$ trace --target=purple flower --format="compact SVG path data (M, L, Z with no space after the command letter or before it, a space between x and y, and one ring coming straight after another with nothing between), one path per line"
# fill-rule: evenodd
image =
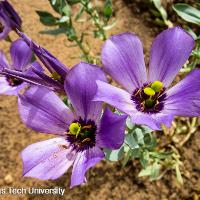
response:
M3 39L5 39L8 35L8 34L11 30L15 30L17 27L17 29L21 29L21 24L22 22L20 18L16 12L13 8L8 2L7 0L1 0L0 3L0 40Z
M50 72L51 76L46 75L44 70L40 70L42 69L42 67L39 62L33 63L31 69L31 74L29 73L22 73L18 71L14 70L9 70L5 69L4 68L3 73L7 73L10 77L13 77L18 79L35 85L44 86L54 91L61 93L65 92L64 89L64 81L69 69L56 58L45 49L40 46L34 42L23 33L19 31L17 31L20 36L22 39L31 49L44 65L48 70Z
M1 50L0 53L0 71L8 70L16 70L20 72L27 72L31 69L28 68L30 67L29 64L31 60L32 56L32 52L30 48L28 46L22 39L17 39L19 40L14 41L11 46L10 51L11 58L12 62L9 66L9 64L3 52ZM19 91L25 87L26 83L14 77L9 76L8 74L4 74L4 76L1 76L0 79L0 94L13 95L17 95Z
M104 154L101 148L117 149L122 145L124 137L126 115L121 116L113 113L107 108L102 115L102 103L92 101L97 90L96 80L106 81L105 75L98 67L82 62L71 69L66 78L65 83L65 90L73 106L73 111L70 110L60 99L55 93L43 87L33 86L23 95L19 95L19 110L22 120L28 127L41 132L58 135L59 137L36 143L29 146L21 153L21 155L23 162L23 175L29 177L33 177L44 180L51 179L56 179L62 175L73 165L71 180L71 187L81 184L86 181L85 174L88 169L104 158Z
M99 101L103 101L115 107L123 112L128 114L131 118L133 123L147 125L153 129L157 130L161 129L161 124L164 124L169 127L170 126L174 116L184 116L191 117L200 115L200 70L194 70L180 82L171 88L168 88L183 65L187 60L194 46L194 41L192 37L182 29L178 27L175 28L167 29L157 36L153 43L151 48L150 61L148 71L146 71L145 66L142 45L138 37L130 33L125 33L114 36L107 40L102 51L102 59L103 65L107 73L125 89L120 89L109 84L97 80L98 90L95 100Z
M19 31L18 32L18 33L20 36L29 46L36 55L48 70L51 73L52 77L53 78L63 84L66 76L69 70L68 67L67 67L56 58L49 52L45 49L37 44L28 37L23 33Z
M40 64L41 63L35 62L37 63L32 64L31 70L31 74L23 73L20 72L15 70L9 70L5 68L2 72L0 72L2 74L6 73L7 74L11 77L17 78L18 79L35 85L44 86L54 91L61 93L65 92L64 87L64 81L69 69L56 58L45 49L35 43L23 33L19 31L17 31L18 33L31 49L37 56L44 65L48 70L50 72L51 76L46 75Z

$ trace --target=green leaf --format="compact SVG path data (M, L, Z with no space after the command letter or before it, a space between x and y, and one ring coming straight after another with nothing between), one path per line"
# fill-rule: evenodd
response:
M200 11L197 9L189 5L182 3L178 3L174 5L173 4L173 8L176 13L183 19L188 22L193 23L199 25L200 25Z
M167 13L163 6L161 5L161 1L159 0L152 0L155 6L160 13L164 21L167 21Z
M66 4L66 0L49 0L51 5L51 6L54 10L55 11L60 14L62 14L62 10L63 8Z
M132 149L139 148L139 144L138 146L137 142L134 137L132 133L128 133L130 134L126 134L125 137L125 143Z
M120 160L120 159L124 153L124 147L123 145L120 149L116 150L104 149L105 157L107 160L112 161L116 161Z
M157 144L155 136L154 138L153 135L150 133L148 133L144 135L144 144L146 145L143 145L147 148L149 149L147 150L153 150L156 146Z
M161 159L165 159L171 157L172 153L173 152L150 152L150 155L155 158Z
M63 16L63 17L59 19L58 24L60 24L64 23L69 22L70 18L67 16Z
M151 175L152 165L148 166L140 171L139 175L137 176L141 177L146 176L150 176Z
M51 7L55 10L53 11L59 12L59 10L57 0L49 0Z
M160 172L161 166L161 165L156 162L154 162L151 169L150 179L152 180L156 180L157 179Z
M148 133L144 135L144 144L147 145L151 145L152 141L152 135L149 133Z
M71 5L76 4L81 2L81 0L68 0L68 1Z
M134 125L131 121L131 118L129 116L126 121L126 126L129 127L127 128L131 130L135 128L135 123Z
M125 143L123 144L124 148L124 152L127 153L130 149L130 147L126 144Z
M130 148L129 150L125 156L122 166L122 167L126 167L125 166L128 162L132 155L132 150Z
M132 149L132 157L135 158L139 158L141 156L141 152L140 148L134 148L136 149Z
M134 131L134 135L138 144L143 145L144 143L144 135L142 131L142 129L138 128L137 127Z
M116 26L117 22L118 21L114 21L114 22L103 27L103 30L107 31L111 29L115 26Z
M175 165L176 175L177 180L182 186L183 184L183 179L179 168L179 164L177 164Z
M150 132L154 131L147 126L144 126L144 125L140 127L143 131L143 133L147 134L148 133L152 133Z
M148 166L140 171L139 175L137 176L141 177L146 176L150 176L151 180L155 180L157 179L160 172L161 166L161 165L156 162L152 163L154 164Z
M82 5L81 7L76 15L75 20L76 21L78 21L82 15L84 11L84 7Z
M56 29L48 30L40 31L41 34L43 34L56 35L65 33L66 31L66 30L62 28L60 28Z
M108 18L110 18L112 15L113 10L112 5L112 1L110 0L106 0L104 5L103 12L104 16Z
M196 39L197 41L198 37L194 31L190 28L188 28L187 32L192 36L195 41Z
M103 35L100 31L96 30L94 30L93 33L94 37L97 38L103 39Z
M41 23L48 26L52 26L56 25L57 18L52 15L51 13L44 11L37 11L35 12L39 15Z
M148 166L149 160L149 152L148 151L144 151L140 157L140 163L142 164L143 168L146 168L147 164Z
M77 39L76 33L74 27L70 26L68 27L66 27L66 34L68 38L69 41L73 41Z
M51 4L54 5L56 4L56 0L51 0Z
M62 11L65 15L66 16L71 17L71 8L67 3L62 9Z

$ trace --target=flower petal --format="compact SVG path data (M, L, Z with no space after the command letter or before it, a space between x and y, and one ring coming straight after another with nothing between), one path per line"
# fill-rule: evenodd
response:
M10 27L11 25L12 29L21 29L22 20L21 19L10 3L6 0L2 0L4 1L0 1L0 13L5 15L6 16L6 20Z
M100 147L112 149L116 149L120 148L123 143L125 134L125 130L126 122L127 115L119 115L112 112L107 108L106 109L102 117L100 127L99 133L96 136L96 141L98 146Z
M21 39L17 39L16 41L12 42L12 44L10 50L11 57L12 61L12 65L15 69L20 71L24 71L28 64L31 60L32 56L32 52L29 46Z
M189 117L200 116L200 70L196 69L191 72L185 78L170 89L167 93L167 97L165 105L165 108L171 113L178 116L187 116Z
M75 157L74 153L70 150L68 142L63 138L54 138L52 139L51 139L40 142L30 145L22 151L21 155L23 162L23 176L28 177L32 177L44 180L52 179L56 179L63 175L73 163L75 159Z
M85 176L86 171L104 158L104 154L98 147L94 147L94 148L89 149L85 151L79 153L74 163L72 173L71 180L71 184L70 188L75 187L73 186L79 185L85 182L86 179Z
M73 119L73 114L55 93L43 87L33 86L28 90L26 91L24 95L19 95L19 110L22 121L29 127L37 131L61 135L65 135L65 131L68 129L68 125L70 124Z
M9 21L8 17L5 16L5 12L4 14L0 9L0 23L2 24L3 28L3 30L0 34L0 40L5 39L8 35L11 30L11 28L9 24L8 23L8 19Z
M146 82L147 78L145 65L142 45L138 37L133 34L129 33L124 33L122 34L116 35L111 37L111 38L106 41L102 51L102 60L104 67L109 75L126 89L130 92L131 92L138 87L140 87Z
M50 72L50 73L54 73L55 72L59 74L63 80L64 81L67 74L69 70L68 68L55 57L49 52L44 48L40 46L33 41L23 33L18 31L18 33L20 36L28 45L41 61Z
M131 119L133 123L141 125L145 125L149 126L152 130L160 130L162 129L161 124L163 124L168 127L170 127L174 116L171 114L166 113L148 114L140 112L137 112L131 115Z
M4 51L0 51L0 70L4 70L3 69L8 67L9 64L6 58L4 53L2 52Z
M131 114L135 111L136 111L132 100L131 99L131 95L127 92L124 90L111 85L107 83L101 81L97 81L97 85L98 87L97 92L94 98L94 101L100 101L105 102L109 104L123 112L130 115Z
M9 95L13 95L18 96L19 91L25 88L26 87L26 83L23 83L17 86L11 87L13 86L10 86L6 78L7 77L0 77L0 94Z
M37 71L42 72L40 73L44 72L44 70L38 61L34 61L34 62L30 64L25 72L25 74L32 76L36 76L36 77L38 76L34 73L33 69L35 69Z
M152 45L150 58L149 79L151 81L153 81L158 80L163 82L165 87L168 87L171 83L181 68L187 60L192 51L193 48L195 43L194 44L194 39L187 32L182 29L178 27L174 27L176 28L171 28L164 31L162 33L157 36Z
M73 67L68 74L65 81L65 90L69 98L70 99L76 114L83 119L89 119L96 120L99 116L101 113L102 107L102 103L100 102L95 102L91 100L93 99L97 89L96 80L99 80L106 81L106 80L105 76L102 70L98 67L87 63L81 62L81 63Z
M42 72L38 70L33 67L32 67L31 71L30 68L24 72L7 68L4 68L0 74L11 77L15 78L27 83L35 85L43 86L51 90L61 92L59 93L63 93L64 91L64 86L60 83L49 77ZM42 76L37 75L40 73ZM33 76L33 72L34 70L34 74Z

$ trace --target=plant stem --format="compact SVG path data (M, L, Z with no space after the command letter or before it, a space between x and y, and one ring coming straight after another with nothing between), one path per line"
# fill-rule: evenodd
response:
M87 14L89 14L94 23L94 24L97 28L99 32L100 32L103 37L104 38L102 38L104 42L107 38L104 30L101 24L99 15L97 11L98 10L94 10L89 7L89 2L86 2L86 3L82 1L80 2L83 7L84 7Z

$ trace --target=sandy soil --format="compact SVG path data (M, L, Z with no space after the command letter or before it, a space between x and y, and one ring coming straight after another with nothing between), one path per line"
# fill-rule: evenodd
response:
M64 197L58 196L27 195L9 196L4 196L0 195L0 199L11 200L19 199L28 200L53 199L95 200L132 200L163 200L172 199L176 200L191 199L197 200L200 189L200 162L199 158L200 152L200 139L197 132L191 139L182 150L183 155L182 160L188 173L184 175L184 180L185 184L181 189L176 182L174 174L170 172L161 180L152 183L148 179L136 177L139 171L137 162L129 162L126 168L122 169L121 163L108 163L104 161L99 164L89 172L88 176L89 180L87 184L73 189L69 190L70 171L56 181L42 181L30 178L22 178L22 163L20 157L20 152L28 145L38 141L44 140L50 137L44 134L37 133L25 127L20 121L17 109L17 101L16 97L0 96L0 147L1 151L0 156L0 188L8 187L25 188L31 187L40 188L53 188L57 186L66 188ZM72 60L72 56L78 57L80 53L77 48L72 48L66 47L70 44L63 34L58 37L47 36L37 33L45 28L41 25L35 11L43 9L51 11L48 1L44 0L39 1L33 0L10 0L23 19L23 26L24 32L36 41L41 45L46 48L68 66L72 66L81 60L79 58ZM130 1L123 2L122 0L118 0L114 3L116 12L117 26L113 29L111 33L118 33L128 31L137 33L140 37L144 45L144 51L147 58L151 43L158 29L153 27L154 26L149 19L150 15L137 6L143 4L129 4ZM95 52L100 52L102 42L96 40L89 41ZM5 42L0 42L0 49L2 49L8 54L9 44ZM14 33L10 36L14 39L16 36Z

